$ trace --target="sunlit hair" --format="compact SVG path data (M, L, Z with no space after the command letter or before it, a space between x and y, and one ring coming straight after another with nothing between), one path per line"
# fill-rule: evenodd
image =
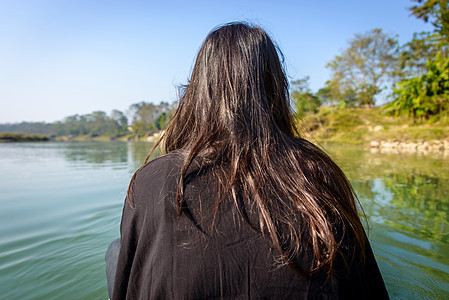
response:
M217 197L216 210L223 199L232 199L239 214L256 230L266 237L272 247L276 249L282 262L303 274L310 274L322 268L330 271L343 239L349 239L351 247L356 248L363 253L364 245L364 231L357 212L355 195L347 179L338 166L321 150L299 136L290 110L287 78L279 58L280 52L263 29L243 23L231 23L213 30L204 41L196 59L190 80L181 93L178 106L164 134L159 142L165 153L181 150L185 153L177 185L176 204L179 216L183 214L184 186L188 168L197 157L212 167L210 169L217 180L222 196ZM313 257L307 265L294 263L298 257ZM251 222L246 211L256 211L256 222ZM239 197L245 197L252 207L245 207ZM128 199L132 198L133 176L128 193Z

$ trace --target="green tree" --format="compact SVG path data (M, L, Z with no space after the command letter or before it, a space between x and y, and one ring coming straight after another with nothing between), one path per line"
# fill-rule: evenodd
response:
M118 110L114 109L111 113L110 118L113 123L115 126L115 133L119 135L122 134L126 134L128 131L128 120L124 113Z
M368 108L375 104L375 96L383 90L388 80L391 79L397 62L398 43L397 39L386 34L380 29L374 29L363 34L356 34L354 38L349 42L348 48L343 51L326 65L331 71L332 76L327 85L331 93L337 101L352 104L352 102L360 106L364 105Z
M102 111L95 111L88 115L87 116L88 121L90 124L90 128L89 132L91 136L96 136L103 135L108 132L112 132L112 128L110 128L110 124L106 113Z
M63 121L64 134L78 135L81 134L81 130L79 126L79 122L80 116L77 114L74 115L66 117Z
M292 82L292 86L291 97L294 101L294 105L297 117L301 118L304 114L309 113L314 113L318 111L318 108L321 104L320 99L312 93L309 87L308 80L309 82L309 77L307 76L303 78Z
M166 128L170 119L171 115L169 113L163 112L155 121L155 125L158 130L162 130Z
M431 60L434 59L437 53L441 48L438 42L435 38L435 35L428 32L423 32L419 33L414 33L412 40L400 47L400 51L398 59L398 69L395 71L398 78L402 80L417 76L420 76L427 72L427 60Z
M317 96L321 99L322 103L328 103L331 105L338 105L341 107L354 107L358 105L357 97L357 93L353 88L348 85L344 85L344 81L340 80L333 76L333 80L326 81L325 86L318 91Z
M162 113L168 112L170 108L169 104L165 102L161 102L160 104L156 105L152 103L141 102L130 105L130 111L133 115L132 120L133 118L132 126L133 130L137 135L142 136L153 131L159 130L156 124L158 119Z
M441 43L447 45L449 42L449 9L448 0L411 0L417 4L411 7L410 10L414 16L425 21L426 23L430 21L435 28L435 32L439 35L441 39ZM447 56L447 53L442 53L446 56Z
M316 92L315 96L318 97L319 100L321 104L323 104L334 105L335 100L332 96L331 91L326 85L325 87L321 88Z
M427 73L420 76L398 82L393 90L395 99L389 106L389 109L397 115L405 111L416 120L418 118L428 118L432 115L440 115L444 112L447 112L449 108L449 58L444 58L438 52L434 60L427 60Z

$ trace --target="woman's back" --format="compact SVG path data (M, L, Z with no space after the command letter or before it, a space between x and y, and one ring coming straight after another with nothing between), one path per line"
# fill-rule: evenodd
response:
M349 183L342 171L324 152L305 140L299 138L288 103L288 83L278 56L278 51L266 33L260 28L238 23L224 26L211 32L200 49L189 83L181 95L179 105L161 140L166 155L148 163L136 172L131 181L122 219L121 234L121 247L113 298L185 298L189 299L222 297L265 298L336 298L351 295L363 298L387 295L357 212L356 199Z

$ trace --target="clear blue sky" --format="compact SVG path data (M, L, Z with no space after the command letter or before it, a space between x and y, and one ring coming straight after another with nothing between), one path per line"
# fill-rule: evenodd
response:
M172 102L177 98L176 86L186 82L195 56L203 40L209 31L219 24L239 20L250 21L264 27L279 45L285 56L288 75L292 80L308 75L312 90L317 91L330 77L325 65L344 48L355 33L361 33L376 28L382 28L384 32L398 35L400 42L404 43L411 39L414 32L431 30L431 26L409 15L407 8L413 4L409 0L293 1L233 1L132 1L16 0L0 0L0 123L27 121L55 121L74 114L86 114L98 109L109 113L114 108L125 112L131 104L142 101L158 103L162 101Z

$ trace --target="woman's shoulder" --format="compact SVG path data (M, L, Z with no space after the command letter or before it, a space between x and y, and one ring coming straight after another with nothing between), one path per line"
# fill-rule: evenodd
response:
M136 176L136 181L148 180L149 178L160 177L165 177L173 175L177 173L180 169L183 163L184 155L182 151L174 151L169 153L165 154L153 159L145 164L137 171Z
M161 195L170 193L173 190L175 190L177 180L183 161L183 153L179 151L174 151L158 157L145 164L138 170L136 172L131 182L130 189L128 195L128 197L132 198L132 202L137 204L139 207L139 202L146 203L149 198L159 197Z

